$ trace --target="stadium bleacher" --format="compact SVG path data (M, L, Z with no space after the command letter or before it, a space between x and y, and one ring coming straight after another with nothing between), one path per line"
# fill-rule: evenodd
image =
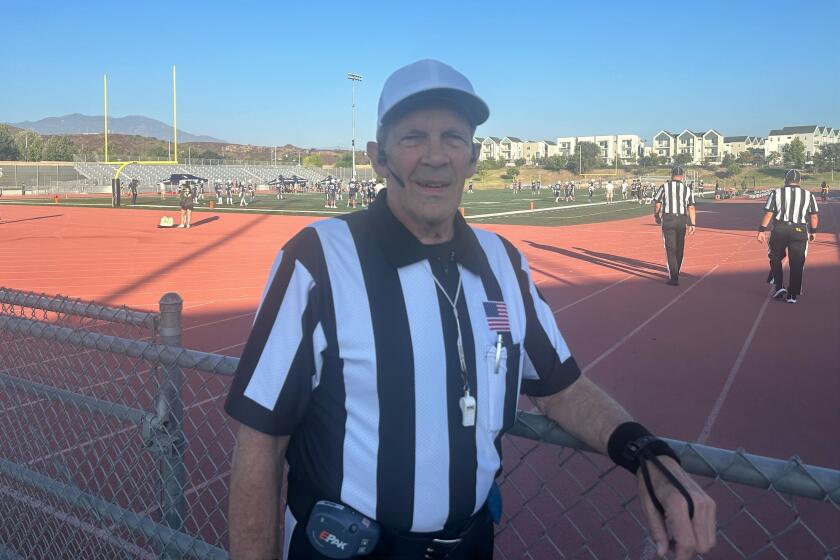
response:
M288 178L299 177L311 184L326 179L329 174L321 170L294 165L150 165L131 164L125 167L121 175L121 182L127 182L132 179L138 179L140 191L153 192L157 191L159 183L169 178L170 174L187 173L213 181L221 181L236 180L245 182L252 180L263 186L280 175ZM76 162L75 167L78 172L96 185L110 188L111 180L118 169L118 165L87 162Z

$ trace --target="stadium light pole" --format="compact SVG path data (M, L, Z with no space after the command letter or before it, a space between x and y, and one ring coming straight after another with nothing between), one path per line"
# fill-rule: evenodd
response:
M356 179L355 141L355 82L362 82L362 76L354 73L347 73L347 79L351 81L352 98L351 113L351 149L352 167L351 176L354 183Z

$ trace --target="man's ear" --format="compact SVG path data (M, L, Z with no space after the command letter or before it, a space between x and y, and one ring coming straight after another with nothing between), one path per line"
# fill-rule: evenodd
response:
M373 167L379 177L387 178L390 176L387 168L380 160L379 144L374 141L369 141L367 144L367 153Z
M466 178L469 180L472 177L477 173L477 162L478 164L477 158L475 159L471 159L468 169L468 174Z

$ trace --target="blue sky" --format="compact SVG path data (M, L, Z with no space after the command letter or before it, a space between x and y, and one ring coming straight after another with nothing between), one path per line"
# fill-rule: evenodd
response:
M3 35L0 67L0 122L13 122L74 113L102 114L102 73L109 76L109 115L141 114L171 123L170 74L173 63L178 69L179 129L232 141L268 145L289 143L307 147L350 146L350 93L347 71L365 76L357 91L357 146L374 135L376 105L381 85L393 69L420 58L438 58L466 73L492 110L490 119L477 134L547 139L565 135L636 133L649 140L658 129L716 129L726 135L766 135L770 128L819 123L840 128L840 49L837 42L840 1L581 2L532 0L522 3L441 1L293 2L19 2L1 1Z

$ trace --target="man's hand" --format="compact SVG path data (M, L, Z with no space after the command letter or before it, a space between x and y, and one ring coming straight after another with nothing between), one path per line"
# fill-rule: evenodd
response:
M694 504L694 518L690 519L686 500L682 495L652 463L648 463L648 468L655 494L665 510L665 519L663 519L654 505L645 486L641 469L637 474L641 506L647 520L651 535L656 545L658 557L663 557L670 549L674 554L675 560L690 560L696 554L706 554L716 543L716 504L704 491L681 467L676 461L666 456L657 457L662 463L686 489Z
M816 240L816 234L814 233L810 233L809 236L809 241L813 242L814 241Z
M766 242L765 236L765 232L763 231L759 231L757 235L757 241L760 243L765 244Z
M696 230L696 226L692 225L690 225L689 224L687 233L690 235L694 235Z
M654 217L656 224L661 225L662 223L662 219L660 214L656 213L654 216Z

